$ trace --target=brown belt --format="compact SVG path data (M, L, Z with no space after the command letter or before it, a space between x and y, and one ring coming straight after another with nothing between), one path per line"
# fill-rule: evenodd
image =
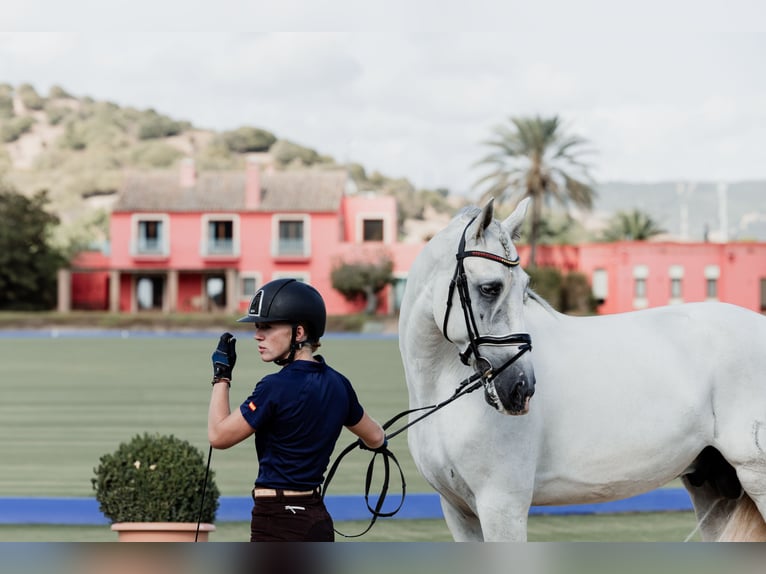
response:
M319 493L319 489L318 487L312 490L302 491L279 489L274 489L257 487L253 489L252 494L254 498L275 497L279 496L296 497L305 497L314 495Z

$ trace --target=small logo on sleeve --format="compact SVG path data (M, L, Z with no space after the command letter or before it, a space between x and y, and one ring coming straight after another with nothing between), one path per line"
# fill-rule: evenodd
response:
M254 402L250 401L247 406L251 411L255 411L257 407Z

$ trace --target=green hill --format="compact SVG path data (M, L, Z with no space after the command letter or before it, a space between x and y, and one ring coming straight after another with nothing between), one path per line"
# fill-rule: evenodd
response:
M150 109L139 109L72 95L60 86L53 86L47 95L40 95L31 84L20 85L0 84L0 176L21 192L30 194L42 189L48 189L53 209L62 220L60 241L67 243L97 243L107 239L109 200L119 189L126 170L174 169L183 157L194 157L198 171L244 169L246 158L251 153L269 153L279 169L293 169L306 166L323 167L339 167L333 158L260 128L252 126L243 126L234 130L221 132L197 128L191 122L172 118ZM376 190L395 195L400 201L400 221L422 218L427 205L445 213L453 210L446 201L447 191L416 190L407 179L390 178L378 173L368 175L361 164L345 165L360 190Z

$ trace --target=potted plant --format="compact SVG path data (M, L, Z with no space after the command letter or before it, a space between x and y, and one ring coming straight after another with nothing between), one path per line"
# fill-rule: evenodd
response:
M213 525L220 492L215 484L213 470L208 473L203 453L187 441L172 436L147 433L133 437L129 442L120 444L116 451L101 457L99 466L94 469L95 476L91 481L101 511L112 523L112 530L117 531L119 541L147 541L159 539L165 541L207 541L209 532L215 529ZM207 484L202 502L203 487L207 473Z

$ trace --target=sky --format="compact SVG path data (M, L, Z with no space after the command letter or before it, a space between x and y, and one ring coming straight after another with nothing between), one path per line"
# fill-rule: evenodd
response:
M728 182L766 178L766 3L759 0L644 0L640 2L545 0L528 1L379 0L179 1L28 0L4 6L0 38L0 82L33 85L42 96L55 84L73 94L143 109L150 108L205 129L228 130L243 126L257 126L345 162L353 161L389 177L406 177L419 188L446 188L457 193L476 194L475 182L488 170L475 164L490 151L486 144L496 126L509 123L511 117L559 115L568 133L586 138L592 151L587 157L595 181L705 181Z

